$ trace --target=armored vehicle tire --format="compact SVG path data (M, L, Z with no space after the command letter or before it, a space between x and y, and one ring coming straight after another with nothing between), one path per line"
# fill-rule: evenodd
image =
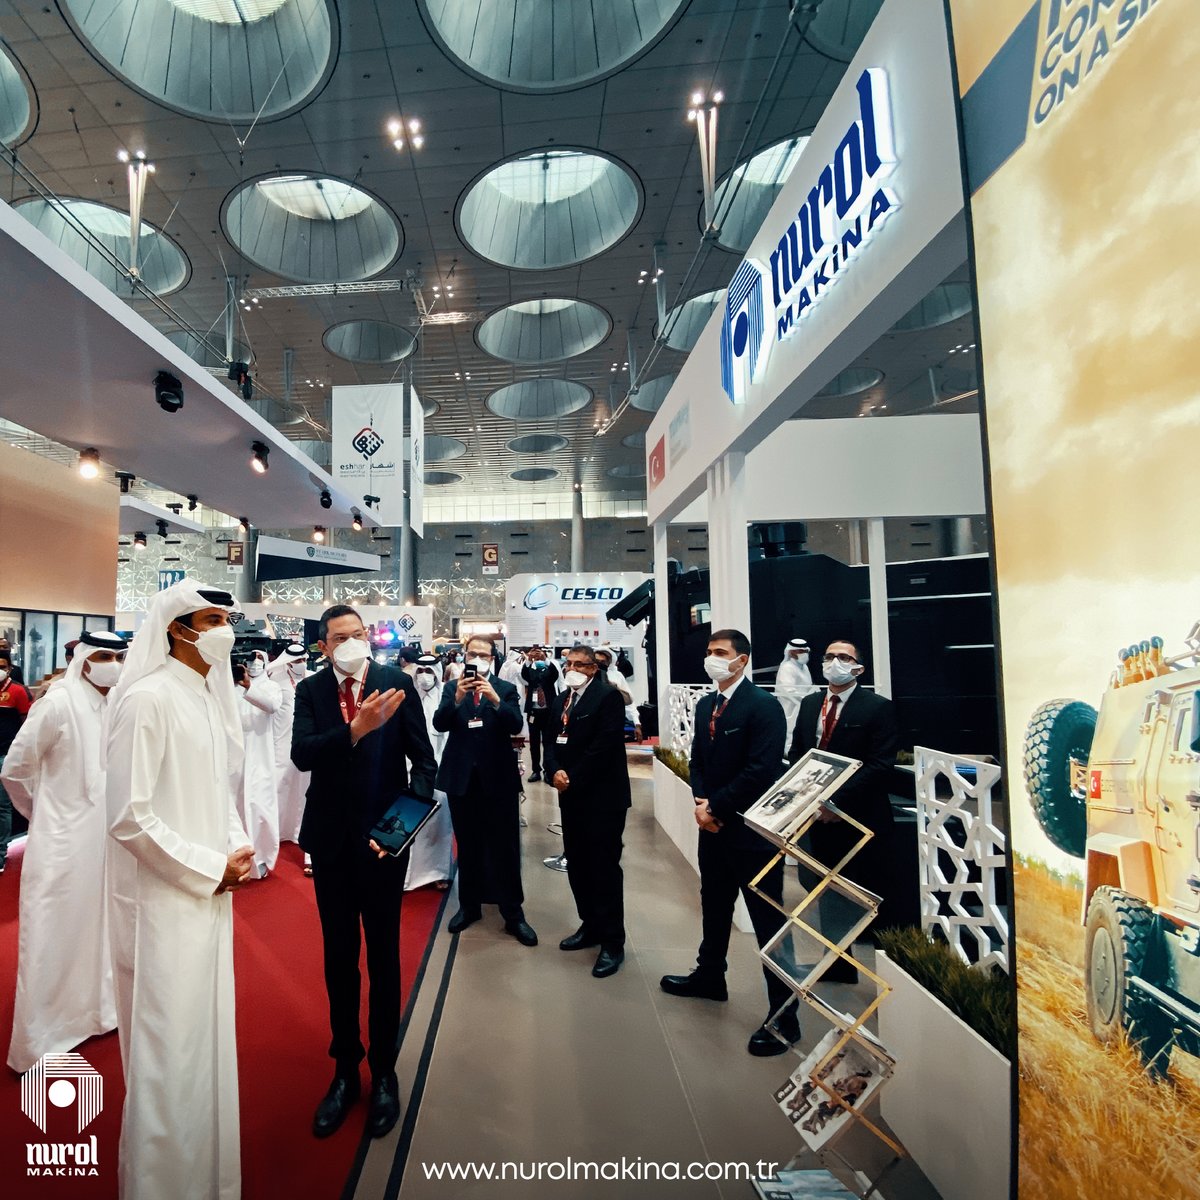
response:
M1097 720L1096 710L1084 702L1060 699L1046 702L1036 710L1027 726L1023 759L1024 779L1036 819L1045 834L1056 847L1075 857L1084 857L1086 845L1086 801L1074 793L1071 784L1071 759L1087 763Z
M1106 1045L1118 1041L1123 1031L1139 1050L1148 1067L1158 1074L1166 1073L1174 1030L1164 1016L1150 1003L1140 998L1130 987L1130 980L1137 975L1152 983L1160 970L1158 918L1144 902L1115 887L1098 887L1089 904L1086 927L1085 982L1088 1022L1097 1039Z

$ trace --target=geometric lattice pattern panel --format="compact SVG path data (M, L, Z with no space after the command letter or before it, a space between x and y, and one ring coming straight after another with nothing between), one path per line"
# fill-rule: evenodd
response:
M660 723L660 740L665 747L690 755L694 734L695 710L701 698L712 691L714 685L700 685L672 684L668 690L668 707L667 722L665 726Z
M1000 766L917 746L915 756L919 865L922 924L927 933L939 935L967 964L994 965L1009 971L1009 923L1006 907L997 902L997 883L1007 879L1005 836L994 821L994 791L1002 774Z

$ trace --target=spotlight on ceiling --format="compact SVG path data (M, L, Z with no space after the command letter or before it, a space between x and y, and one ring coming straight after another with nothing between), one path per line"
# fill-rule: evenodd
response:
M242 532L249 532L250 526L249 517L243 516L239 518L239 527Z
M184 403L183 386L178 378L166 371L158 371L154 381L156 403L167 413L176 413L182 408Z
M198 496L194 494L188 494L186 498L188 505L188 511L191 512L195 511L198 506Z
M136 478L133 473L120 471L114 473L118 480L121 494L128 494Z
M99 475L100 461L98 451L93 448L88 448L81 451L79 455L78 466L79 474L86 479L94 479Z
M156 521L157 533L161 538L166 539L168 535L168 523L166 519L157 519Z
M366 506L370 509L378 505L380 501L379 497L375 495L364 495L363 499Z
M183 506L182 502L172 502L165 505L165 507L174 513L176 517L180 516L182 511Z
M330 509L332 506L332 496L328 490L322 490L320 494L320 504L323 509Z
M260 441L254 441L251 446L252 456L250 463L253 470L260 474L265 474L269 468L268 456L270 451L267 445Z
M363 521L361 513L356 507L352 511L352 519L351 526L354 531L361 532L363 528Z
M144 550L147 545L146 533L138 531L134 533L133 541L133 545L136 550Z
M326 532L324 526L319 525L315 525L313 532L312 539L314 542L321 543L325 541Z

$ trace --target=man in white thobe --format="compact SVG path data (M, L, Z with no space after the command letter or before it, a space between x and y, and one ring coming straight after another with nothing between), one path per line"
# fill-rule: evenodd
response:
M307 674L307 652L301 644L290 644L267 666L267 674L281 689L282 701L272 716L272 726L280 840L297 843L305 805L305 798L310 776L308 772L300 772L291 761L290 755L296 686ZM311 874L311 856L304 854L305 874Z
M240 708L244 747L244 767L240 797L240 813L254 849L253 879L265 879L276 865L280 842L280 834L273 720L283 701L283 692L278 683L266 674L266 655L257 651L239 678L242 702Z
M784 657L777 670L775 685L775 695L785 714L787 744L790 745L801 703L805 696L819 689L813 684L808 664L810 652L808 642L802 638L792 638L786 647Z
M107 693L116 681L127 646L119 635L102 631L84 633L64 680L33 706L5 757L0 777L15 807L30 822L21 875L18 965L12 1036L7 1065L21 1074L29 1070L44 1054L67 1052L89 1038L113 1030L117 1023L104 897L104 868L107 828L104 772L101 766L101 736Z
M234 636L228 622L233 597L186 579L157 594L131 646L122 676L108 703L107 794L110 839L107 878L118 1022L126 1090L120 1146L119 1183L122 1200L238 1200L241 1187L231 892L249 877L254 853L235 809L242 750L238 703L229 662Z
M441 888L447 886L451 876L453 853L453 828L447 795L436 788L433 794L440 807L418 833L411 848L404 889L408 891L434 883ZM448 734L434 729L432 718L440 703L441 688L439 659L433 655L422 655L415 664L413 676L421 701L433 754L439 766Z

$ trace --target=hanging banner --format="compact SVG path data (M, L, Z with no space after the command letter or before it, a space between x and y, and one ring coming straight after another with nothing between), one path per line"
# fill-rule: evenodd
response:
M416 388L409 386L409 406L405 458L407 469L409 508L409 522L414 534L423 538L423 505L425 464L424 443L424 413Z
M1195 294L1200 271L1200 179L1197 9L1185 0L950 0L969 185L990 480L1014 873L1020 1093L1019 1191L1031 1200L1200 1198L1197 1164L1200 1015L1200 566L1190 536L1179 473L1200 446L1200 313Z
M403 384L336 386L332 388L332 440L331 473L336 481L357 498L365 516L369 515L372 524L397 525L402 520L404 483L403 460L405 441L404 433Z
M482 546L482 575L499 575L499 544L485 543Z
M245 563L245 542L236 541L228 543L226 548L227 554L227 569L231 574L243 574Z

